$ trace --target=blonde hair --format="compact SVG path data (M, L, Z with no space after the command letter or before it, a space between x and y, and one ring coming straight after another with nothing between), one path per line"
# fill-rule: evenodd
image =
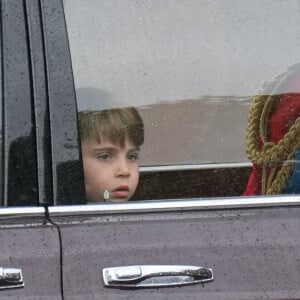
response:
M91 140L94 140L100 143L104 138L108 139L112 142L123 147L127 138L137 147L141 146L144 141L144 128L143 121L137 110L131 106L127 108L123 108L95 111L83 111L79 113L79 128L81 140L83 142Z

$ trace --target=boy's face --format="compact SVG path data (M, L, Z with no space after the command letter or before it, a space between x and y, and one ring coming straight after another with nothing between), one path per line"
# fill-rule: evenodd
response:
M139 176L138 157L139 151L127 137L123 148L118 145L111 142L107 139L102 139L101 144L94 140L82 142L82 149L85 183L85 187L88 200L93 202L104 201L103 196L103 191L108 190L110 195L109 201L122 202L129 200L134 193L138 184Z

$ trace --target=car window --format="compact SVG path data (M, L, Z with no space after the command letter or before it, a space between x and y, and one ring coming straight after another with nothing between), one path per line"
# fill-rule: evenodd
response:
M299 1L194 1L102 1L90 0L86 1L64 0L64 6L69 39L77 99L78 112L89 110L95 111L132 106L136 107L144 122L145 132L145 142L141 148L140 163L142 171L167 169L179 171L183 168L198 169L215 166L221 168L241 166L249 168L259 159L249 153L251 145L260 143L260 137L249 142L249 109L254 106L255 97L260 94L295 94L299 92L297 83L287 83L286 77L298 62L300 36L297 29L299 24ZM270 168L262 180L263 184L256 192L256 173L235 173L224 179L222 184L214 179L215 173L204 174L207 192L204 196L242 195L250 175L252 180L247 187L249 195L270 191L278 193L287 188L286 183L276 190L271 187L277 169L271 170L273 176L269 177ZM180 176L165 180L181 186L184 191L191 179L195 179L196 174L191 174L182 181L176 182ZM236 184L229 193L218 186L228 187L235 179ZM273 117L273 122L287 125L282 119ZM194 182L194 190L202 183ZM173 195L169 194L169 198L176 197L177 192ZM152 197L159 198L156 191ZM282 175L292 172L291 168ZM241 177L245 183L239 184Z

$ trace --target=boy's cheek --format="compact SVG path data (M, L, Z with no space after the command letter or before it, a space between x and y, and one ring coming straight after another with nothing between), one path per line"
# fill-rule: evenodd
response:
M83 163L84 173L89 175L90 176L96 175L100 173L101 174L105 168L105 166L99 162L99 160L92 159L88 159L84 162Z

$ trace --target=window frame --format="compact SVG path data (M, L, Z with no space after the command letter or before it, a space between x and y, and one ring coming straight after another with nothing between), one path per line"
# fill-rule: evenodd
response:
M3 0L1 4L1 65L2 123L3 132L2 137L2 168L3 172L1 198L1 206L30 206L84 203L84 188L80 146L78 135L77 111L73 77L62 1L30 0L21 1L15 0Z

